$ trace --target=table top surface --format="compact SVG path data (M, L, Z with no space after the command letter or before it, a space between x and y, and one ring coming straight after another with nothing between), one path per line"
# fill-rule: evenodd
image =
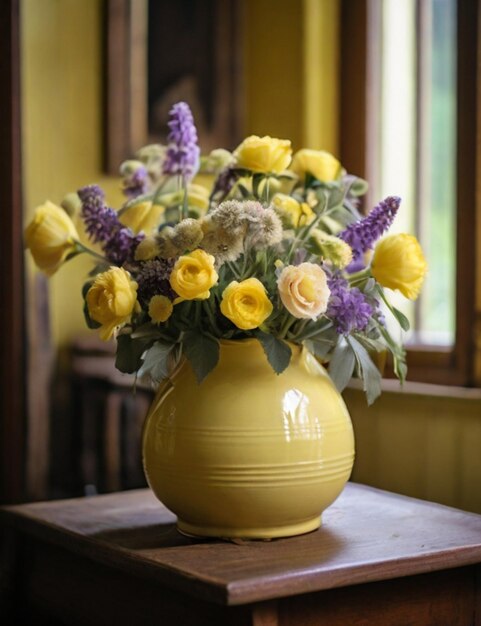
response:
M51 542L95 561L101 562L138 576L148 577L197 597L224 604L240 604L343 586L382 580L481 563L481 516L348 482L341 496L323 515L323 524L319 530L302 536L285 539L236 543L220 540L187 538L178 533L175 526L175 516L156 500L151 491L146 489L78 499L35 503L6 507L0 510L1 522L44 541Z

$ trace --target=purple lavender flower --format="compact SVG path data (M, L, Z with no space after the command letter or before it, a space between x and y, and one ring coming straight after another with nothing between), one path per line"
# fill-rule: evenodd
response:
M195 174L198 168L199 162L200 150L197 144L197 132L190 107L185 102L180 102L172 106L170 113L171 120L168 123L170 130L168 137L169 143L165 160L163 166L163 172L166 174L183 176L186 180L190 180Z
M174 259L153 259L148 261L142 262L138 273L135 273L135 278L138 285L137 295L140 302L145 305L149 303L151 298L155 295L164 295L173 300L177 295L173 290L170 284L169 279L174 263Z
M148 173L146 167L142 166L129 175L126 175L123 180L123 193L129 198L134 198L147 192L149 181Z
M395 196L389 196L378 204L365 218L349 225L346 229L339 234L340 238L351 246L353 253L353 261L346 270L350 272L359 270L364 266L363 259L363 254L374 246L373 245L391 225L399 207L401 199Z
M371 318L374 313L374 308L368 301L367 297L357 288L349 288L348 281L343 278L335 277L328 280L328 285L331 291L326 314L332 320L338 334L348 335L357 331L364 331L367 327Z
M119 220L116 212L105 204L105 195L101 188L96 185L91 185L81 188L78 192L82 205L81 215L86 227L86 231L94 243L100 243L108 260L114 264L121 265L126 261L132 259L137 246L144 237L143 233L135 236L130 229L123 226Z

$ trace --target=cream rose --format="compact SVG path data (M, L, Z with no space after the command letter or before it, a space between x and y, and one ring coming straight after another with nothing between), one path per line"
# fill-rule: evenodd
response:
M327 278L325 273L320 266L310 263L303 263L297 266L288 266L283 269L280 275L277 283L279 292L282 302L288 311L296 318L311 319L316 319L326 311L330 290L327 284Z

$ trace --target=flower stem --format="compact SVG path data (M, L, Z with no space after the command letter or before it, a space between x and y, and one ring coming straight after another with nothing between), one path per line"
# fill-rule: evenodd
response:
M75 239L75 243L77 250L78 248L79 253L84 252L85 252L96 258L100 260L106 264L110 264L110 262L107 258L103 256L91 249L86 246L79 241Z

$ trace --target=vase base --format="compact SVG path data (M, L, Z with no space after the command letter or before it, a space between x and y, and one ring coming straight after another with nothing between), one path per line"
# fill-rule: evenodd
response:
M295 536L305 534L318 529L321 524L321 516L317 516L294 524L279 526L255 528L237 528L206 526L191 524L180 519L177 522L177 527L180 532L185 535L195 537L215 537L225 539L239 539L264 540Z

